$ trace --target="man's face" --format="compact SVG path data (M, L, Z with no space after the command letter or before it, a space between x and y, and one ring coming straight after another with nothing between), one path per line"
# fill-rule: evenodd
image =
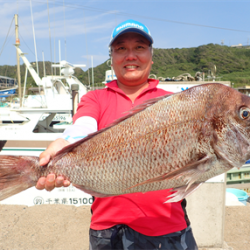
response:
M137 33L130 32L121 35L113 42L111 55L112 57L112 65L116 75L118 82L128 86L135 86L147 82L148 77L150 73L151 67L153 63L152 60L152 51L150 45L149 47L149 42L146 38L141 35Z

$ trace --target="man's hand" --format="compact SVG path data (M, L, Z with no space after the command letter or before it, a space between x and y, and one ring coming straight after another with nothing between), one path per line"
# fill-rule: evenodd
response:
M71 184L70 183L69 181L64 179L64 177L60 176L59 175L56 179L54 174L50 174L46 177L42 177L37 181L36 188L40 190L47 189L45 190L49 191L53 190L56 187L63 187L61 186L67 187ZM59 138L50 144L46 150L42 153L40 155L40 165L43 166L49 163L50 159L60 150L64 147L70 144L69 143L69 142L61 138Z

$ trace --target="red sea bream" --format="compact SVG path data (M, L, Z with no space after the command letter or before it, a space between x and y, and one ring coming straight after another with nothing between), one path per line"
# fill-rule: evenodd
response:
M145 192L173 188L173 193L171 199L165 198L168 202L177 201L185 197L201 184L210 178L225 172L234 167L240 168L250 157L250 98L229 87L220 84L212 83L194 87L179 93L150 100L146 103L135 108L128 115L106 128L62 149L45 167L39 166L39 157L21 156L0 156L0 201L19 192L35 185L39 177L54 173L65 177L78 188L95 196L103 197L135 192Z

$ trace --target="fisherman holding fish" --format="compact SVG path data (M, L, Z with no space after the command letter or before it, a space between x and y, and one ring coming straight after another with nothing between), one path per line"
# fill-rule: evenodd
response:
M126 112L149 99L165 95L171 93L157 88L158 80L148 79L153 62L152 60L153 50L152 46L153 40L148 28L143 24L134 20L128 20L121 23L113 30L109 46L112 64L117 79L106 84L107 88L99 90L91 91L82 97L78 106L78 110L73 119L75 123L64 131L63 137L56 140L40 155L40 166L46 165L54 154L64 147L91 133L106 127L126 114ZM92 206L92 216L90 228L90 250L109 249L160 249L193 250L198 249L190 227L190 223L186 211L186 199L172 203L165 203L167 195L171 194L169 190L161 190L142 193L136 193L100 198L95 197ZM57 187L66 187L70 185L69 181L60 176L56 178L54 174L50 174L46 177L41 177L38 181L36 187L40 190L45 189L49 191Z

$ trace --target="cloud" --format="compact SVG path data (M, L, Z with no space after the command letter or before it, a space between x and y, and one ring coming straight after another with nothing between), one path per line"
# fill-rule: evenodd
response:
M110 40L111 35L109 36L101 37L97 39L95 39L95 42L101 42L105 41L105 42Z
M49 13L46 4L32 2L32 8L34 23L36 38L49 38L49 29L48 16L50 19L50 25L51 35L58 37L63 37L65 32L67 37L68 36L80 35L86 33L93 33L102 31L110 28L111 22L103 22L104 17L113 13L113 11L109 11L101 13L95 14L91 13L88 17L85 10L84 12L83 9L75 9L67 8L65 14L63 6L58 6L51 4L49 6ZM19 29L23 37L29 39L33 37L31 15L29 2L24 2L18 4L19 20ZM16 11L13 6L13 2L9 3L0 0L1 7L0 12L0 21L2 25L0 32L0 37L6 37L11 21L13 18ZM66 20L64 20L64 13L66 16ZM11 29L14 29L14 23L13 26Z
M87 11L82 9L68 8L64 9L62 5L54 5L50 1L49 8L50 27L52 52L50 52L50 42L48 16L47 4L32 2L32 9L34 21L36 44L38 55L38 60L42 60L41 56L41 52L44 51L46 59L50 61L50 53L55 54L58 55L58 39L63 40L66 35L67 47L67 56L70 60L74 61L80 58L79 51L75 53L74 50L77 48L81 50L82 44L85 44L85 39L86 37L90 53L94 50L91 49L93 44L99 48L102 54L102 50L105 46L104 55L94 55L94 64L97 65L108 59L108 52L106 48L109 40L109 36L104 36L105 31L109 34L114 25L114 22L111 17L114 11L99 12ZM9 29L10 25L15 13L18 13L19 19L19 36L21 44L21 48L24 52L28 52L27 57L34 61L34 46L31 13L29 1L20 3L18 3L18 12L17 10L14 5L17 1L8 2L0 0L2 7L0 10L0 22L2 26L0 30L0 49L1 49ZM11 27L11 31L4 48L4 52L0 58L0 64L5 64L7 52L15 51L12 45L15 40L15 25L13 21ZM61 41L61 51L64 51L64 45ZM56 44L54 44L54 39L56 40ZM16 59L13 57L13 61Z
M104 14L85 18L81 17L68 18L65 22L65 27L63 18L58 18L58 14L54 21L53 15L50 15L50 24L51 36L55 36L57 38L67 36L65 37L72 36L76 36L84 34L95 33L103 32L105 30L109 30L113 26L113 22L106 22L100 21ZM42 11L44 12L39 14L34 21L35 31L37 38L45 38L49 37L49 27L48 20L43 19L47 15L46 11ZM32 34L31 32L27 33L26 31L31 29L31 24L28 20L24 20L25 25L24 26L25 36L31 38ZM63 14L62 9L57 9L57 13Z

